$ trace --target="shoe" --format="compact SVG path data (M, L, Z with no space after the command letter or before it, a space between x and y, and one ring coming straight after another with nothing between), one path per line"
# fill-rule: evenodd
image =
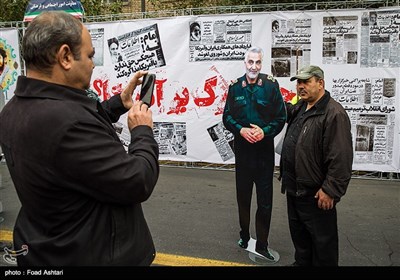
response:
M290 264L286 266L291 266L295 267L300 266L296 261L291 264Z
M248 246L248 241L244 241L241 237L241 239L239 239L238 244L240 247L246 249Z
M270 253L268 249L256 249L257 254L258 253L268 260L272 262L275 262L276 260L274 256Z

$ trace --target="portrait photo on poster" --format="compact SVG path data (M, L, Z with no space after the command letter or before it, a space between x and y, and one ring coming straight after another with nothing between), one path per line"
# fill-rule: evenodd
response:
M279 28L280 29L278 20L274 20L273 22L272 20L272 32L279 32Z
M110 54L112 64L114 64L123 60L123 59L120 53L119 46L119 42L117 38L113 37L113 38L108 39L108 43Z
M201 26L199 22L191 22L190 25L190 41L193 42L197 42L201 41Z

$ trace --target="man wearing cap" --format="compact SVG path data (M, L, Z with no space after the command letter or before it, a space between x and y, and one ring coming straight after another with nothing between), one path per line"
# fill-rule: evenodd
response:
M268 240L272 209L273 183L273 173L275 165L274 152L274 138L282 129L286 120L286 113L285 106L278 83L272 76L260 73L262 67L263 51L258 47L251 47L246 51L244 62L246 73L230 85L223 115L223 122L226 128L234 134L236 190L239 214L240 234L238 245L243 248L247 248L250 237L249 227L250 223L251 201L254 183L256 187L257 201L257 207L255 223L256 233L256 251L271 262L277 262L276 257L268 250Z
M321 67L310 65L299 70L296 76L292 77L291 81L297 80L297 93L301 99L296 105L287 104L288 126L283 144L280 167L281 169L282 193L286 192L288 217L291 236L295 249L295 265L302 266L338 266L339 253L338 248L338 235L336 205L346 192L352 173L353 152L350 120L344 108L330 96L329 92L325 88L324 73Z

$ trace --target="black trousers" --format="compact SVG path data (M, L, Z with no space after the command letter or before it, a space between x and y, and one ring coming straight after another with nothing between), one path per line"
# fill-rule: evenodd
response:
M239 222L241 230L240 235L242 239L247 240L250 238L250 225L251 203L253 188L253 184L255 184L257 201L257 207L255 220L256 240L256 248L263 249L268 247L268 240L271 220L273 191L273 173L275 164L274 159L273 143L267 150L261 148L258 152L247 150L247 153L236 155L236 162L235 166L236 174L236 189L239 217Z
M313 196L299 197L287 195L287 206L289 225L291 237L295 248L295 260L298 265L305 266L338 266L338 260L339 256L338 247L338 239L337 214L335 206L330 210L323 210L318 208L317 201Z

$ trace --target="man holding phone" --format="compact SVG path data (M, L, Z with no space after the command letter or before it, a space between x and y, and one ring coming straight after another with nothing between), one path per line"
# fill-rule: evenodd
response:
M86 91L89 87L94 65L93 61L94 51L90 34L82 22L65 12L43 12L30 23L23 38L22 49L28 76L19 76L14 97L7 103L0 114L0 142L10 174L22 205L13 231L14 249L28 248L27 254L17 256L18 266L149 266L155 258L155 247L140 204L149 198L157 182L159 174L158 147L153 135L152 111L141 101L133 101L132 95L137 85L141 85L141 79L148 71L140 71L135 73L122 93L101 103L87 96ZM128 111L128 126L131 137L127 153L111 123Z

